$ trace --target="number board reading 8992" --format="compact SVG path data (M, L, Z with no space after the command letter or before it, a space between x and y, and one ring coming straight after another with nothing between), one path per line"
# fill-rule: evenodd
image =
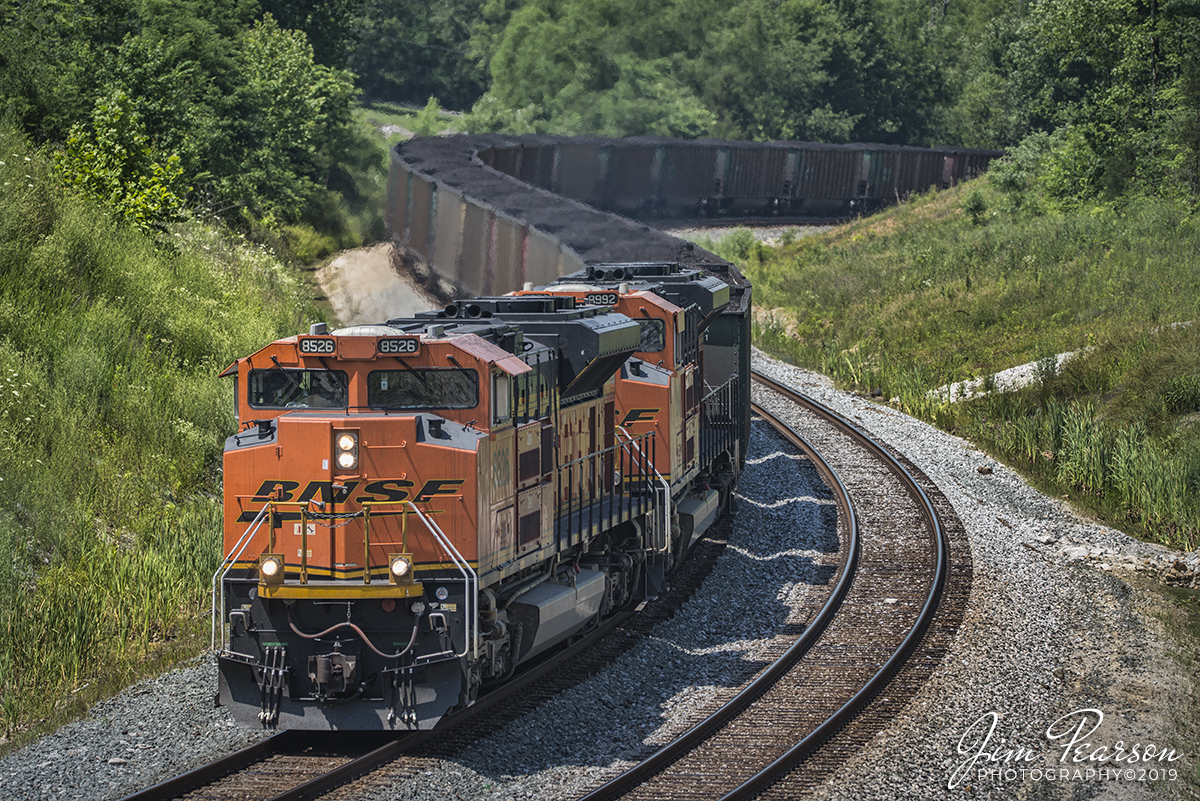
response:
M586 293L584 300L586 305L600 305L609 306L616 305L619 297L617 293L604 292Z
M331 337L323 338L299 338L299 350L301 354L312 355L333 355L336 351L336 340Z
M407 337L403 338L391 338L381 339L377 341L377 352L382 355L395 355L414 354L418 352L419 346L419 338L415 337Z

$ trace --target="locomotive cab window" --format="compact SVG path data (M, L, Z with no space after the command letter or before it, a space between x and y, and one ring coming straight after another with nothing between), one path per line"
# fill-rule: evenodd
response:
M477 407L479 399L478 376L476 370L456 368L413 368L407 369L376 371L369 373L367 381L368 405L373 408L392 410L469 409Z
M508 375L493 375L492 397L493 401L493 423L505 422L511 417L510 396L510 383Z
M659 319L642 319L638 321L640 329L640 335L639 352L659 352L664 350L666 341L664 321Z
M305 370L299 369L275 369L271 370L251 370L248 385L250 406L255 408L316 409L345 408L348 404L348 387L347 374L343 371Z

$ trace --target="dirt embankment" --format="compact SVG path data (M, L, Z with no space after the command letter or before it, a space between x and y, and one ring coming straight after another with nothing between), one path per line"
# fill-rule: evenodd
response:
M344 252L336 257L318 271L316 277L339 323L344 326L380 323L392 318L411 316L415 313L440 307L439 301L399 268L393 258L393 245L389 242Z

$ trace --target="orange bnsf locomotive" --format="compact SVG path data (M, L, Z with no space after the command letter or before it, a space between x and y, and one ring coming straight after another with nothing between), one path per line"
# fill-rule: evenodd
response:
M214 644L218 646L221 700L243 724L305 729L430 729L449 711L472 704L482 685L510 677L517 667L584 632L613 611L654 596L687 547L731 507L748 435L749 287L729 265L600 264L548 286L503 296L456 301L440 311L327 333L319 324L307 334L280 340L237 362L224 373L236 377L240 431L226 441L224 460L224 562L214 580Z

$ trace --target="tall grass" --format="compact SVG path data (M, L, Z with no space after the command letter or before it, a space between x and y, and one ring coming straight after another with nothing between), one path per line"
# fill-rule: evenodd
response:
M995 189L985 177L969 188L931 194L894 209L788 246L747 251L740 260L755 283L757 314L754 337L763 349L831 376L847 387L876 393L912 414L973 439L1055 489L1141 536L1189 550L1200 545L1200 336L1200 280L1200 224L1188 204L1162 199L1133 199L1120 206L1095 204L1065 211ZM994 395L994 373L1027 362L1037 362L1034 385L1018 393ZM950 404L935 388L966 379L983 379L980 394L964 403ZM1082 352L1059 371L1052 354L1071 350Z
M204 643L201 613L207 601L205 585L220 556L220 506L200 500L165 520L159 537L142 536L139 545L110 544L88 531L78 531L72 540L76 553L70 558L53 558L39 568L14 562L5 564L0 604L0 686L3 690L0 712L7 732L29 724L31 717L78 712L86 703L121 687L142 674L196 650ZM0 544L8 553L21 553L30 544L10 517L0 529Z
M64 191L44 157L8 129L0 128L0 481L0 681L0 727L6 737L75 711L75 705L110 691L161 662L198 649L206 586L219 553L219 492L221 443L234 428L231 382L216 377L226 365L283 334L291 334L318 316L298 279L267 252L194 220L150 237L115 222L106 212Z

